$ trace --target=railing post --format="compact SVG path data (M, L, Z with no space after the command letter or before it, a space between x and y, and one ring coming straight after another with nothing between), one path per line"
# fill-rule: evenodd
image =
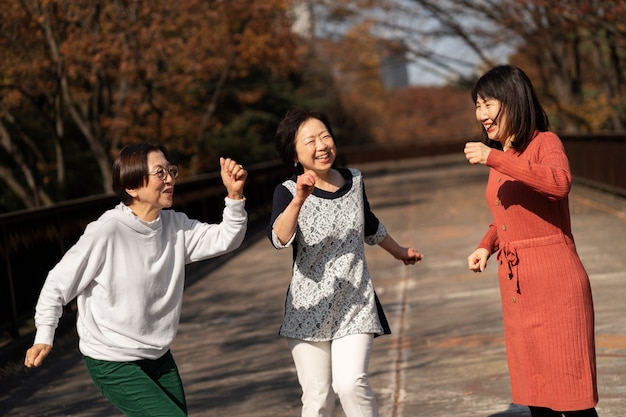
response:
M2 255L5 262L8 285L10 303L11 307L11 322L8 327L7 330L12 339L16 339L20 336L19 331L17 308L17 303L15 295L15 289L12 272L11 259L9 252L10 248L9 247L6 226L3 224L2 231L2 236L4 244L2 246Z

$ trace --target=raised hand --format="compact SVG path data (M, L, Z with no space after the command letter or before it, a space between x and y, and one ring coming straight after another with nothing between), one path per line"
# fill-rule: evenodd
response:
M486 164L489 153L493 149L480 142L467 142L465 145L464 152L467 160L472 164Z
M228 197L232 199L243 199L243 190L248 174L241 164L238 164L234 159L220 157L221 177L224 185L228 192Z
M313 171L307 171L298 177L296 184L296 193L295 198L303 202L310 195L311 195L314 189L317 176Z

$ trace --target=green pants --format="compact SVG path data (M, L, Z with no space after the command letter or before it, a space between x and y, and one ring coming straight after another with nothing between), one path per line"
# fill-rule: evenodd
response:
M175 362L169 350L165 355L155 360L142 360L130 362L114 362L98 360L83 355L88 372L99 390L119 409L128 417L180 417L187 416L187 407L182 382Z

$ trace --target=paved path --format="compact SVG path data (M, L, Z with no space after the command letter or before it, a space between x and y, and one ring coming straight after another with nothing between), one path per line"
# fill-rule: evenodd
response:
M371 365L371 379L383 417L529 417L528 409L510 404L510 389L506 365L495 264L491 264L483 275L467 271L466 260L491 220L483 197L487 171L484 167L468 166L460 156L363 166L367 190L373 209L398 241L415 246L427 256L421 265L407 268L377 247L367 247L368 264L394 333L376 340ZM173 348L186 388L191 416L274 417L295 417L299 415L299 387L285 341L275 334L280 324L291 259L290 250L276 251L260 233L252 232L237 255L220 263L202 263L189 270L194 279L186 292L180 331ZM626 413L626 283L626 200L576 185L571 196L573 226L579 252L590 274L595 299L600 402L597 408L601 417L623 417ZM43 368L28 371L18 366L0 380L0 415L108 417L120 414L95 390L85 371L71 334L61 339ZM344 416L338 404L336 417Z

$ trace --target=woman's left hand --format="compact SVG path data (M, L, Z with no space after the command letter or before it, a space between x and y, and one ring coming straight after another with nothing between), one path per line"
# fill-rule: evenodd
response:
M227 189L229 198L238 200L243 198L243 190L248 174L241 164L239 164L233 159L220 157L221 176L223 183Z
M406 249L398 259L402 260L403 261L405 265L413 265L417 263L420 263L423 258L423 255L418 251L413 248L404 248Z

